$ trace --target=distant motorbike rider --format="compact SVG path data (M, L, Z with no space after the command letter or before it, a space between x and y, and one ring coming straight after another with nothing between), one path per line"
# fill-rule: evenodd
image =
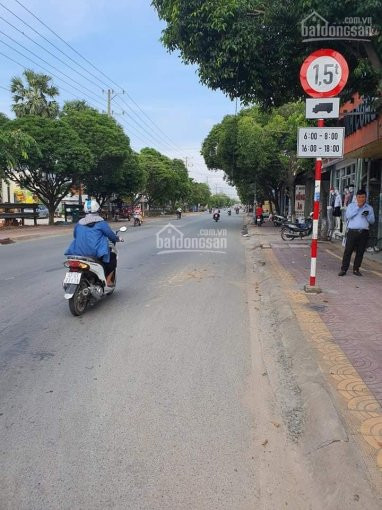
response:
M176 210L177 218L180 219L181 219L182 211L181 207L180 207Z
M94 257L100 260L105 272L106 282L109 287L114 285L113 280L114 272L116 268L117 262L115 253L110 253L109 242L115 243L121 240L112 230L106 221L99 215L100 206L95 200L87 199L84 206L85 217L80 220L76 225L73 234L74 238L64 255L72 255Z
M217 215L218 219L220 219L220 209L218 209L216 208L213 213L213 217L214 219Z

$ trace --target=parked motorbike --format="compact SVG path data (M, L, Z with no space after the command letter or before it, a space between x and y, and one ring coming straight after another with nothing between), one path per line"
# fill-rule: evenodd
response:
M303 224L286 223L281 230L281 238L285 241L292 240L298 238L302 239L304 237L308 236L312 233L313 225L313 221L311 217L306 220L307 221Z
M217 222L220 218L220 214L218 213L214 213L213 216L214 221Z
M279 227L283 225L284 224L288 223L288 221L286 217L281 215L274 215L272 219L273 223L275 227Z
M91 257L69 255L64 264L68 269L63 282L63 286L65 293L64 297L68 302L71 313L75 316L79 316L84 313L88 305L93 305L107 295L111 295L115 289L115 285L112 287L107 286L106 279L103 266L97 258ZM110 250L118 256L116 247L113 243L109 243ZM125 232L127 229L124 225L116 233L117 236L120 232ZM116 282L116 269L114 275L114 285Z
M228 210L228 215L231 216L231 210Z

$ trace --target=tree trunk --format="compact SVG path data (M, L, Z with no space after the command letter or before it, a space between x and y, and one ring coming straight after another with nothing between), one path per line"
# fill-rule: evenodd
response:
M54 220L55 210L56 208L54 204L49 203L48 205L49 217L49 225L54 225Z
M294 190L295 177L293 173L289 171L288 179L289 199L290 203L291 219L293 223L295 220L295 188Z

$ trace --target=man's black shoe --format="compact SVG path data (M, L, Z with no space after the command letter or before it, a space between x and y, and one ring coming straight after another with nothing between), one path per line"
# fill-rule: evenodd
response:
M346 271L341 270L338 274L338 276L342 276L346 275Z
M359 276L363 276L361 272L358 270L354 270L353 273L354 275Z

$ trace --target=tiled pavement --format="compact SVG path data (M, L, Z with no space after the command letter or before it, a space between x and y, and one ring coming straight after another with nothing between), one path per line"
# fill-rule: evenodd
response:
M323 289L322 294L307 295L312 306L319 314L332 335L335 341L345 353L379 403L382 404L382 265L366 260L364 266L361 270L365 276L361 277L354 276L350 270L345 277L337 277L341 259L341 250L329 243L320 243L318 252L317 273L318 285ZM298 287L302 288L308 281L310 269L310 240L294 241L288 244L282 241L277 230L272 227L266 227L262 232L281 265L294 277Z

